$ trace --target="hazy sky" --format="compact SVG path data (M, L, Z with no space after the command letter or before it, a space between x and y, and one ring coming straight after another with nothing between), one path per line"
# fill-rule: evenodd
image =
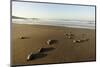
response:
M35 18L50 19L67 19L82 20L89 20L94 21L95 19L95 7L91 6L86 6L72 5L67 5L53 4L42 3L38 3L24 2L17 2L13 1L12 4L12 15L17 16L29 18Z

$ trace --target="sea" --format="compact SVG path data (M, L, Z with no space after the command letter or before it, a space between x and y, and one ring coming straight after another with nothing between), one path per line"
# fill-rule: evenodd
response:
M58 26L66 27L79 28L93 29L97 28L96 27L96 22L94 21L89 21L75 20L69 20L55 19L12 19L12 23L21 24L26 24L39 25L45 25Z

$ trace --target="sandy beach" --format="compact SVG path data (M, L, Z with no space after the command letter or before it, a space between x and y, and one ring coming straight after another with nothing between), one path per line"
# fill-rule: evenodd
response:
M16 24L12 23L12 37L11 41L12 45L11 44L12 48L12 57L11 55L12 60L12 64L15 65L21 65L34 64L32 65L37 64L42 64L55 63L72 62L90 61L95 61L96 59L96 42L95 29L90 29L74 28L64 27L54 26L40 25L36 25L20 24ZM32 52L36 52L41 48L49 48L50 50L44 52L44 54L40 57L39 57L36 59L30 61L26 61L28 60L26 59L28 54ZM73 43L74 38L75 40L80 39L84 39L82 38L87 38L90 40L78 43ZM51 45L49 45L45 42L50 39L57 40L57 42ZM75 35L74 36L72 39L68 39L65 34L66 33L68 33L71 32ZM21 36L26 37L26 39L20 39Z

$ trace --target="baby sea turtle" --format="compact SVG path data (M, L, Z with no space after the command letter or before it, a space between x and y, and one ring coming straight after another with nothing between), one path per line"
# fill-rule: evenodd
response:
M50 45L51 45L57 42L57 40L53 40L49 39L48 41L47 39L47 44Z
M35 53L31 52L29 55L28 53L27 60L28 61L35 59L38 53L39 52Z

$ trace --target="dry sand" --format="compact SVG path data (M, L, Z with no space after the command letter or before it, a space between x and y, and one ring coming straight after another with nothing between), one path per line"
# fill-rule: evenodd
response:
M12 64L15 65L21 65L34 64L32 65L37 64L42 64L55 63L72 62L89 61L95 61L96 59L96 42L95 29L87 29L73 28L61 27L53 26L39 25L35 25L19 24L12 24L12 40L11 38L12 44ZM48 51L44 52L44 55L38 58L31 61L27 61L27 55L31 53L32 52L37 52L41 47L46 48L54 48ZM83 38L89 38L89 40L81 43L73 43L72 40L75 39L81 39ZM64 34L69 32L71 32L75 35L73 39L68 39ZM49 45L45 42L49 39L50 39L58 40L56 44L55 42L53 45ZM20 36L24 36L27 38L25 39L20 39ZM84 37L83 35L84 33Z

